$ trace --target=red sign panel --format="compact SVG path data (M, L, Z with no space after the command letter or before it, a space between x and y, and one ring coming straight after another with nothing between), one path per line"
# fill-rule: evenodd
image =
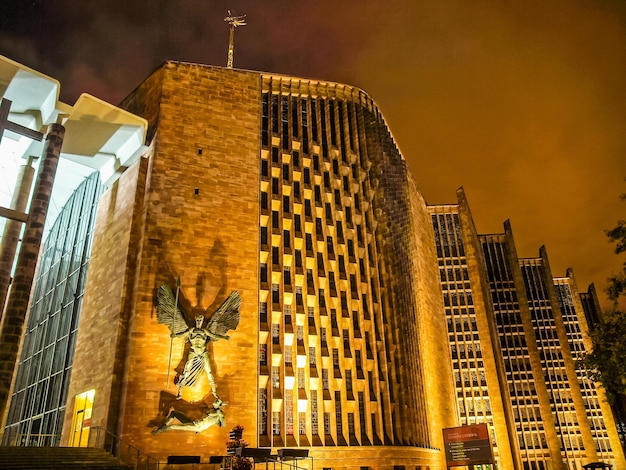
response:
M474 425L443 429L443 435L447 466L449 467L493 463L493 457L487 424L482 423Z

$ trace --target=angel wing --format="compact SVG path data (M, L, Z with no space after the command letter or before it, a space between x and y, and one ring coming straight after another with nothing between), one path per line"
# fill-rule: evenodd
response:
M210 318L206 327L211 333L223 336L230 330L236 329L240 321L240 314L239 310L241 303L241 299L237 291L232 291L229 296Z
M159 289L157 295L157 302L156 311L157 321L168 326L172 335L176 335L186 331L189 327L187 323L183 312L176 303L176 299L170 286L164 283Z

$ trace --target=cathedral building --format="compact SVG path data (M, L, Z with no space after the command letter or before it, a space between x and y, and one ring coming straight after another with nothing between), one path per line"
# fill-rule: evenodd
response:
M140 159L119 170L119 178L105 188L90 179L69 203L62 225L81 227L74 236L85 250L76 254L79 269L71 295L53 292L67 284L52 268L65 250L57 238L40 273L33 304L4 439L26 444L31 435L57 435L61 445L87 445L105 431L160 461L172 455L199 455L203 462L225 453L230 429L240 425L251 448L306 449L319 469L445 469L444 428L487 423L497 467L520 470L581 469L585 463L603 461L626 470L616 426L602 394L574 365L589 345L586 335L589 305L596 305L593 291L580 296L571 270L562 278L552 276L545 250L535 259L518 258L508 222L502 234L477 234L463 190L457 191L457 204L427 205L375 102L362 90L344 84L171 61L162 65L119 105L147 121L147 139ZM64 347L37 328L45 311L46 294L78 305L64 331ZM55 403L35 405L33 382L57 391ZM55 379L33 372L37 359L60 375Z

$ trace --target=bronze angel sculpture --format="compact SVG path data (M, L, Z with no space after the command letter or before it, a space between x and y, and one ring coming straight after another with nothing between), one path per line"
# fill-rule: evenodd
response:
M210 360L207 348L209 342L224 339L228 340L227 331L236 329L240 320L239 310L241 303L241 299L237 291L233 291L229 296L210 318L204 328L205 315L201 314L195 316L195 327L188 324L185 314L178 304L178 287L176 297L169 285L163 285L158 289L156 312L158 322L168 326L171 338L183 336L189 344L189 351L183 371L177 382L178 390L177 398L181 398L182 387L193 387L205 371L214 396L218 398L215 381L211 369Z

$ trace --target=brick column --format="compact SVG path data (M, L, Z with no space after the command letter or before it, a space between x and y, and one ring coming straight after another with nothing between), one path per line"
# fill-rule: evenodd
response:
M49 204L65 130L61 124L51 124L49 129L31 203L23 240L18 257L14 278L7 301L0 331L0 417L3 427L6 420L7 405L20 344L32 286L39 254Z
M7 220L0 248L0 319L3 313L16 251L23 222L15 220ZM18 175L16 182L16 189L11 202L10 208L20 212L25 212L27 206L34 175L34 169L31 165L33 157L28 157L27 163L21 166Z

